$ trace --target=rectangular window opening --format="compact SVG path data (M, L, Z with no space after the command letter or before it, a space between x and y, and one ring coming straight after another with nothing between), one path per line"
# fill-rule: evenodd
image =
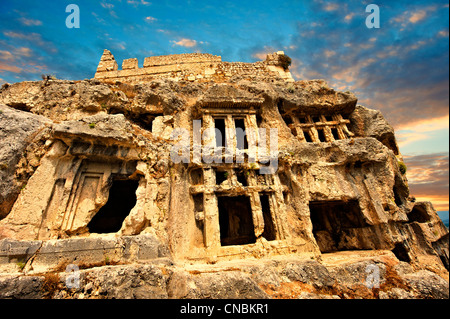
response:
M326 138L324 132L324 130L322 129L317 128L319 129L317 129L318 135L320 142L326 142Z
M282 116L282 117L288 127L290 124L294 124L293 123L292 119L290 115L285 114L285 115Z
M203 184L203 172L201 168L197 169L195 169L191 170L190 174L191 182L192 185L199 185Z
M254 243L257 241L254 233L254 227L251 206L249 197L245 196L238 196L232 197L222 196L218 196L219 223L220 229L220 238L222 246L235 245L242 245Z
M313 141L311 135L309 131L304 131L303 134L304 132L305 141L309 143L312 143Z
M331 130L333 137L335 140L339 140L340 139L337 128L333 127L335 128L331 128Z
M249 171L237 171L236 173L237 181L243 185L241 186L248 186L246 175L247 174L249 174Z
M312 120L314 123L319 122L321 122L320 116L312 116Z
M227 180L228 176L228 172L226 171L222 171L216 170L216 184L219 185L223 182Z
M194 205L194 211L197 212L203 212L203 193L201 193L193 195Z
M219 147L225 147L225 142L226 138L225 131L225 119L219 119L214 119L214 121L216 132L215 136L216 142L216 146ZM220 135L219 133L220 131Z

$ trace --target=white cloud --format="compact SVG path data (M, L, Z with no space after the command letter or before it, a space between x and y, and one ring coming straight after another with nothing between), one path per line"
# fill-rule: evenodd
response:
M438 32L438 36L443 37L449 37L449 30L442 30Z
M412 23L414 24L422 20L426 17L427 13L425 10L420 10L418 11L413 13L408 20Z
M391 18L390 22L394 24L399 24L401 27L400 31L403 31L405 27L406 27L410 24L415 24L425 19L429 14L430 13L434 12L437 8L436 6L430 6L414 11L405 11L398 15L398 16Z
M25 57L30 57L32 52L33 51L29 48L25 47L21 47L19 48L14 50L14 54Z
M364 60L363 60L349 67L343 68L337 72L331 75L333 76L331 77L339 81L343 81L349 84L360 79L360 74L363 68L367 67L375 62L376 62L376 60L372 58ZM355 85L355 87L362 87L362 83L361 85Z
M132 6L136 7L140 5L144 5L147 6L151 4L151 3L144 0L127 0L127 3L132 5Z
M29 41L29 42L33 43L42 48L53 53L59 52L58 51L55 47L52 42L44 41L42 38L41 34L37 33L24 33L12 31L4 31L3 33L6 37Z
M272 47L268 46L264 46L261 50L254 53L252 55L253 58L257 58L259 60L265 60L267 56L267 54L272 53L278 51Z
M332 50L328 50L327 48L324 52L325 57L328 58L332 57L332 56L336 55L336 51Z
M151 23L157 21L157 19L153 17L149 16L147 16L146 18L145 16L145 21L149 23Z
M16 58L14 56L11 52L4 50L0 50L0 60L7 61L12 61Z
M354 13L353 12L348 14L344 17L345 21L350 22L354 16L356 14Z
M173 45L185 47L193 47L197 45L197 42L198 41L185 38L180 39L182 40L176 41L170 41L174 44Z
M339 8L338 4L334 3L329 3L323 8L327 11L334 11L339 9Z
M24 17L22 17L18 19L23 25L30 26L38 26L42 25L42 21L33 19L28 19Z
M109 3L102 3L104 2L100 3L102 7L107 9L111 9L115 6L113 4Z

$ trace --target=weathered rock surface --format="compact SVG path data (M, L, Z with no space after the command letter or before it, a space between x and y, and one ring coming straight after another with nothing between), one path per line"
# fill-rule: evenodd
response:
M357 135L355 136L368 136L373 137L377 139L394 152L395 156L399 154L399 150L398 146L396 142L394 130L387 122L379 110L372 110L358 104L355 109L350 118L352 124L349 129Z
M408 284L412 286L414 290L418 291L417 297L427 299L449 299L449 282L429 271L425 270L420 271L415 273L409 274L404 276Z
M148 58L141 69L134 60L126 60L121 71L110 51L105 51L94 80L72 81L50 80L2 85L0 92L0 221L0 296L15 298L425 298L449 298L443 290L448 287L448 230L439 218L431 203L415 202L409 191L406 174L392 128L378 111L359 106L354 93L334 91L323 80L293 81L287 68L288 60L282 53L271 54L264 62L248 63L221 62L220 57L198 54ZM75 290L65 287L66 265L74 265L80 268L83 284ZM368 270L381 276L378 288L367 288ZM237 129L246 130L243 140Z
M67 282L72 285L73 272L56 271L40 275L13 274L0 276L0 298L61 298L156 299L179 298L198 299L245 299L258 298L332 299L361 298L402 299L448 299L448 281L427 270L420 270L405 274L395 271L400 262L389 252L379 252L374 256L357 257L347 258L345 263L332 264L333 253L328 256L327 261L320 263L299 258L288 257L269 259L223 262L213 265L192 265L174 264L167 259L156 258L145 263L121 265L106 265L82 269L77 273L78 287L68 287ZM367 283L371 280L371 267L381 268L378 287L368 287Z
M16 173L16 167L24 155L26 160L35 168L39 165L40 158L42 151L33 147L38 143L40 133L52 122L48 118L14 109L0 104L0 181L0 219L5 217L8 214L18 195L22 186L21 182ZM27 158L27 147L30 153Z

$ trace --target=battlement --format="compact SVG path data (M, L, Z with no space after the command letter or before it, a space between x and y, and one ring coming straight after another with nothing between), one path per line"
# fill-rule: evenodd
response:
M286 81L294 81L286 63L289 58L285 56L283 51L279 51L272 54L268 54L266 60L253 63L233 62L223 62L221 57L206 53L193 53L145 57L142 69L138 65L138 59L132 58L123 60L122 65L122 70L119 70L118 65L114 57L110 51L105 49L102 56L95 75L95 79L111 81L118 81L131 83L135 83L149 81L156 78L171 78L175 80L196 81L214 80L220 82L225 82L235 75L239 75L244 76L253 80L264 80L276 78L280 78Z
M144 67L160 66L165 65L183 64L188 63L216 62L222 62L221 56L215 56L211 54L203 53L189 53L187 54L168 55L147 57L144 60Z

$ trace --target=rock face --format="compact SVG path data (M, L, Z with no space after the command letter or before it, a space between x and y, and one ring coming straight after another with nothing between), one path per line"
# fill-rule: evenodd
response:
M43 155L38 145L40 137L45 131L46 125L52 123L51 120L41 116L20 111L0 104L0 138L1 142L0 147L0 218L4 218L10 211L20 191L21 185L21 176L28 172L18 172L21 166L28 165L35 169L39 163L39 157ZM23 153L27 154L22 158Z
M105 262L94 267L84 264L76 274L75 286L70 284L72 273L63 269L42 275L5 275L0 277L0 298L50 298L65 299L69 298L116 299L190 299L194 298L211 299L281 299L347 299L351 298L382 299L448 299L448 281L428 270L414 271L405 267L405 262L399 262L390 251L378 251L377 254L358 256L345 256L346 262L337 262L326 257L321 263L290 256L277 257L269 259L223 262L212 265L201 264L184 266L170 263L165 259L158 258L141 263L118 265L112 265ZM368 270L377 269L379 276L374 284L367 285L372 278Z
M393 130L379 112L357 105L357 98L350 92L336 92L322 80L292 82L286 75L288 59L279 52L272 55L262 65L228 64L224 76L220 75L225 62L211 55L185 55L147 58L141 70L134 59L125 60L120 71L111 53L105 49L94 80L74 81L52 80L4 85L0 92L0 135L5 143L0 144L0 270L8 274L0 278L0 295L6 297L48 297L50 288L52 297L167 298L245 298L286 297L449 298L442 292L448 283L448 231L430 203L413 202ZM61 286L62 265L78 265L86 279L83 290L70 291ZM382 290L374 291L361 284L373 262L389 279ZM384 251L389 257L370 262L362 257L368 251L374 253ZM392 271L393 263L412 267L407 275ZM355 254L352 262L336 265L335 260L346 259L347 250ZM360 295L342 288L350 283L362 288ZM246 262L255 258L265 262L262 269ZM31 280L32 292L16 288ZM198 265L189 271L182 263ZM207 76L211 64L216 75ZM226 269L219 266L231 262Z

